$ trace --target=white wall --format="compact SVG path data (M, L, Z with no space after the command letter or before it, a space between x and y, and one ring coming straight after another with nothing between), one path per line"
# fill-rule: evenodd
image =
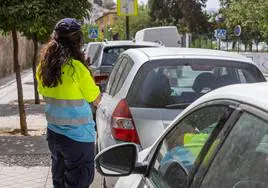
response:
M3 36L0 35L0 77L3 77L8 75L12 73L13 71L13 44L12 37L11 35ZM19 53L19 62L23 69L24 68L29 67L31 66L34 52L33 43L24 37L20 37L18 33Z

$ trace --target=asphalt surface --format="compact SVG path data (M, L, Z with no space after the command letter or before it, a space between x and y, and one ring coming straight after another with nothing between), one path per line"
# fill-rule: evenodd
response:
M51 162L50 153L47 144L45 135L40 136L0 136L0 166L18 166L25 167L46 166L50 166ZM101 180L102 178L96 170L94 180L91 188L97 188L101 187ZM107 188L113 188L118 178L114 178L108 177L110 178L106 178Z
M50 159L50 155L45 138L44 136L1 136L0 139L0 146L1 144L0 153L0 161L1 165L10 166L16 165L17 166L31 167L34 166L50 166L51 161Z

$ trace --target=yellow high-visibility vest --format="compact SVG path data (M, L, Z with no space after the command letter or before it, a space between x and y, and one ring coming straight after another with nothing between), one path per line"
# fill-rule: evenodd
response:
M62 67L62 75L61 73L62 84L58 84L58 86L50 88L48 87L44 87L38 75L39 66L37 71L38 89L39 93L44 96L53 98L58 99L73 100L80 99L84 99L88 102L93 102L97 97L100 93L99 87L97 86L96 85L88 70L80 61L72 59Z
M88 103L93 102L97 98L100 93L99 87L95 83L89 71L80 61L74 60L70 60L69 62L62 66L61 73L61 77L62 83L60 83L55 87L47 87L43 86L42 82L38 74L40 67L39 65L37 73L38 86L38 90L40 94L44 97L46 103L45 108L45 112L48 123L59 126L72 125L74 126L87 125L92 122L91 109Z

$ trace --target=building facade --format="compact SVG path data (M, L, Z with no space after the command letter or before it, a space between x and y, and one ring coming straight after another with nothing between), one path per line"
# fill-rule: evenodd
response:
M108 28L106 27L110 27L114 25L118 18L117 16L117 12L116 9L113 9L103 13L103 15L96 19L95 22L98 26L101 32L103 32Z

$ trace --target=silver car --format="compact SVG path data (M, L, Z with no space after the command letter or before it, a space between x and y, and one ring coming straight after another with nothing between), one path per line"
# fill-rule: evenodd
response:
M227 85L241 83L245 83L264 82L265 78L255 64L249 58L232 53L213 50L181 48L156 48L152 49L146 48L141 49L133 49L125 51L118 59L110 76L105 93L96 114L96 120L98 136L98 151L102 150L107 147L118 143L127 142L134 142L142 149L146 148L152 144L176 116L191 103L201 96L217 88Z

